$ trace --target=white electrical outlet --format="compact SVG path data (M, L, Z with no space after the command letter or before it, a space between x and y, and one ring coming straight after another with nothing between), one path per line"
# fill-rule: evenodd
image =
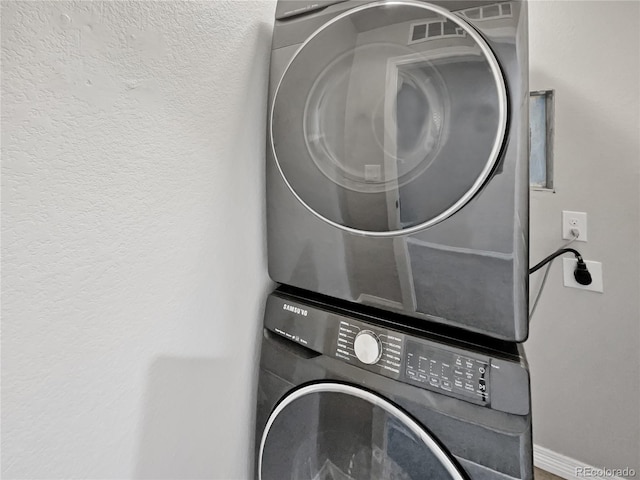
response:
M581 285L575 280L574 273L577 264L577 260L574 258L563 258L563 266L564 286L603 293L603 286L602 263L600 262L584 260L592 279L592 283L589 285Z
M588 237L587 234L587 213L583 212L567 211L562 211L562 239L573 239L574 237L571 233L572 228L579 231L579 235L576 241L586 242Z

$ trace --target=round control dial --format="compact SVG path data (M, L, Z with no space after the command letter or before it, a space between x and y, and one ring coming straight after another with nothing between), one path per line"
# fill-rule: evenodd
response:
M362 330L356 337L354 343L354 349L356 357L362 362L369 365L375 364L380 359L382 352L382 346L378 337L372 332L368 330Z

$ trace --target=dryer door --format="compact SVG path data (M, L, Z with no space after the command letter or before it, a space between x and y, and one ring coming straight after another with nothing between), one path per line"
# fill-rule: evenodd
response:
M437 6L410 0L394 0L361 5L339 15L320 28L299 48L279 81L271 107L270 130L273 153L283 178L295 196L314 214L338 228L379 237L410 233L442 221L464 206L479 190L494 170L499 160L507 124L507 99L505 83L498 63L489 46L479 33L459 16Z
M301 388L288 395L273 411L264 430L259 452L258 479L263 480L420 480L426 479L461 480L467 477L429 433L404 412L382 398L365 390L348 385L333 383L318 383Z

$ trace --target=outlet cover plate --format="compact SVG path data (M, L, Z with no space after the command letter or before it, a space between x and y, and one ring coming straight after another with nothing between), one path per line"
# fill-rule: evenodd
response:
M592 283L589 285L581 285L575 280L574 273L577 264L577 260L574 258L563 258L563 266L564 286L567 287L603 293L603 286L602 263L600 262L585 260L585 262L592 278Z
M574 237L571 234L571 228L577 228L580 232L580 234L576 241L587 242L588 237L587 233L587 213L583 212L569 211L562 211L562 238L570 240Z

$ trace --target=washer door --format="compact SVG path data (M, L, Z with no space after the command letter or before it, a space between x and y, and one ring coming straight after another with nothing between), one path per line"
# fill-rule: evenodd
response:
M466 478L447 454L429 434L407 414L379 396L352 386L333 383L322 383L306 386L291 393L275 408L266 425L260 447L258 468L260 480L420 480L426 479L459 480Z
M279 81L271 108L270 131L274 157L284 179L295 196L315 215L335 226L352 232L378 236L389 236L410 233L442 221L463 207L483 185L498 162L507 125L507 100L505 83L497 61L490 48L476 30L459 17L437 6L409 0L366 3L334 18L314 33L297 51Z

